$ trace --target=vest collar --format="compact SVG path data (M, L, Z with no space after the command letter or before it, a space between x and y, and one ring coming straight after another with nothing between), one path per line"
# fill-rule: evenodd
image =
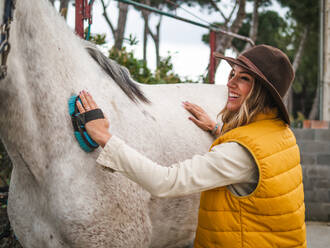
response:
M264 120L268 120L277 119L278 117L278 110L275 108L273 108L271 109L265 113L258 113L255 117L251 122L251 123ZM227 124L225 122L222 127L223 130L225 128ZM215 140L217 141L222 135Z
M257 114L255 118L254 118L252 122L260 121L270 119L276 119L278 116L278 110L275 108L272 109L268 111L266 112L268 113L261 113Z

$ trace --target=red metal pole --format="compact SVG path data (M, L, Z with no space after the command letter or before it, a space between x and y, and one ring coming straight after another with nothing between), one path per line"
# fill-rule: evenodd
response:
M213 54L215 50L216 40L216 35L215 31L212 31L211 29L210 34L210 58L209 75L209 82L210 84L214 84L215 80L215 62L216 62L214 57Z
M75 28L76 34L80 36L82 38L84 38L84 4L84 0L75 0L75 12L76 10L75 17Z

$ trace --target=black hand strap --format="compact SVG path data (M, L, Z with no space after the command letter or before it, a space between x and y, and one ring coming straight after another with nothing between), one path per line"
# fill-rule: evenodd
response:
M104 119L104 117L103 113L101 109L93 109L93 110L79 114L77 117L78 121L80 125L84 125L89 122L93 120L100 119Z

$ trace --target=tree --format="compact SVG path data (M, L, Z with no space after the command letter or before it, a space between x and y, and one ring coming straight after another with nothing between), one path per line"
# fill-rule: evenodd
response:
M118 2L119 15L118 16L117 23L117 27L115 28L110 19L107 13L107 9L109 5L110 1L107 2L109 3L105 3L105 0L101 0L101 2L103 9L103 15L113 35L115 42L114 47L119 50L121 50L123 46L124 36L126 26L128 11L128 5L124 3L120 2Z
M67 16L69 1L71 0L60 0L60 12L62 16L63 16L66 20Z
M73 0L58 0L60 1L60 6L59 11L61 14L65 19L67 18L67 14L69 3L69 2ZM54 4L55 0L49 0L52 5L54 6Z
M156 25L155 30L156 28L155 32L152 31L150 27L149 23L151 12L145 9L140 9L141 11L142 16L144 20L144 28L143 49L143 60L146 64L147 62L147 46L148 36L150 35L153 40L155 45L156 57L156 62L158 68L160 64L160 28L162 20L162 15L159 15L159 19L157 24ZM162 6L163 1L151 0L141 0L143 1L138 1L155 8L162 9L163 5Z
M293 87L288 97L288 108L292 109L291 113L300 111L310 119L317 119L318 94L317 85L318 61L317 61L319 34L319 4L312 1L306 0L294 0L288 1L282 0L278 0L282 6L286 6L290 8L287 17L293 20L292 27L293 33L292 31L294 56L293 65L296 72L296 78L294 82ZM313 98L313 102L309 101Z
M212 6L218 2L221 2L218 0L212 0L214 1L206 0L164 0L166 1L160 0L137 0L135 1L143 3L161 10L165 9L168 11L173 11L181 7L181 5L195 6L197 5L203 8L208 7L206 8L212 9ZM160 28L162 19L162 15L159 15L159 20L155 27L154 33L150 27L149 23L151 12L144 9L140 9L145 24L144 26L143 57L145 62L147 55L147 50L146 48L149 34L150 35L155 45L156 54L157 68L160 64Z

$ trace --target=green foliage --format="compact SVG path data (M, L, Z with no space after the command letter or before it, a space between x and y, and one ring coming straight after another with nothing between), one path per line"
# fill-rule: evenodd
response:
M302 59L296 72L295 80L293 85L294 99L293 105L295 114L298 117L298 110L306 116L308 116L312 106L315 94L316 94L318 79L318 73L319 39L320 39L319 32L319 4L320 3L308 0L292 0L288 1L282 0L277 0L281 5L289 8L286 18L292 21L290 26L291 32L291 44L292 48L289 52L291 59L297 51L302 35L304 29L308 27L308 36L303 51Z
M313 30L314 29L318 27L319 13L319 2L317 1L305 0L289 0L291 1L283 0L276 0L284 7L289 7L289 11L287 17L289 19L293 19L297 21L299 23L304 26L308 25L312 25Z
M130 46L137 45L139 41L138 41L136 37L131 34L130 33L129 38L123 38L125 39L123 40L128 42Z
M305 118L304 114L298 111L297 113L297 117L295 118L291 115L290 114L291 127L294 128L301 128L303 127L303 123L306 118Z
M280 16L279 16L277 12L268 10L269 11L261 12L259 16L258 35L257 36L256 44L266 44L271 45L277 47L286 52L288 45L290 41L290 37L287 22ZM247 14L245 19L238 33L245 36L249 36L249 31L251 27L252 19L252 14ZM246 42L238 39L234 39L232 43L235 48L239 51L242 52L245 46Z
M96 34L95 36L91 36L90 38L90 42L91 41L98 45L102 45L106 43L106 35L104 34Z
M88 40L96 44L97 45L102 45L106 43L106 34L90 34L90 39ZM86 37L88 32L88 28L85 28L84 32L84 36Z
M173 69L172 58L170 54L165 57L161 57L160 64L154 73L147 67L145 62L141 59L137 59L134 55L132 51L127 51L126 47L124 47L120 50L118 50L113 47L109 52L109 58L110 58L116 61L120 64L126 67L129 71L134 80L141 83L148 84L166 84L194 82L194 81L186 78L182 80L178 74L174 73Z

